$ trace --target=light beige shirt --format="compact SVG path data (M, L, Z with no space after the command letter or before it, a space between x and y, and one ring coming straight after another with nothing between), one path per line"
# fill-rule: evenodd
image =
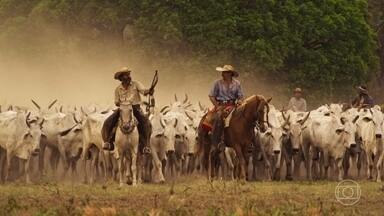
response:
M121 105L136 105L141 103L141 98L140 94L144 94L145 90L146 90L142 84L140 82L136 81L131 81L131 82L127 89L124 88L122 84L121 84L116 88L115 93L115 104L119 103Z
M297 99L296 97L292 97L289 102L288 107L288 109L293 111L296 112L306 112L307 108L306 100L303 98L301 98Z

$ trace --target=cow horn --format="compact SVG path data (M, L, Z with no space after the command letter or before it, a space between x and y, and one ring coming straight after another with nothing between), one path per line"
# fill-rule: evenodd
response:
M355 123L357 123L355 122L359 119L359 115L357 115L353 120L352 122Z
M168 106L164 106L160 111L162 113L167 109L171 107Z
M66 130L60 132L59 135L62 136L66 136L72 129L76 127L76 125L74 125L74 126Z
M178 100L176 93L174 96L175 98L176 103Z
M268 103L270 103L272 99L272 97L269 98L265 101Z
M184 98L183 104L187 103L188 101L188 96L189 95L185 94L185 100Z
M175 129L178 123L178 119L175 119L174 127Z
M302 125L306 122L309 117L311 112L307 112L309 113L300 121L301 126Z
M343 125L345 124L347 120L346 119L345 117L341 117L340 120Z
M285 118L283 113L283 117L285 121L282 126L282 127L286 127L284 126L289 125L289 121L291 116L289 114L288 118Z
M193 118L189 115L187 111L185 111L186 116L191 120L193 121Z
M80 121L77 120L75 113L73 113L73 118L77 125L78 124L79 124Z
M58 100L57 99L53 101L48 107L48 109L51 109L52 107Z
M184 108L187 108L193 105L190 103L186 105L185 104Z
M38 105L39 104L32 99L31 100L32 102L40 111L41 107Z
M283 119L285 120L283 121L287 121L287 119L283 111L281 111ZM284 108L283 109L284 111ZM290 116L289 115L289 117L290 117Z
M164 129L165 127L165 123L163 119L161 117L160 122L161 125Z
M29 128L31 127L30 123L29 122L29 118L31 114L29 111L26 117L26 123Z
M86 118L88 115L84 110L82 106L81 107L80 109L84 116L85 114ZM76 108L75 106L75 110L76 112Z
M200 100L198 103L201 111L205 110L204 109L204 108L201 103Z
M43 118L39 125L40 125L40 128L42 128L45 121L45 119Z
M60 106L59 112L60 111L62 114L63 110L63 106Z
M8 108L8 111L12 111L13 110L13 106L11 104Z

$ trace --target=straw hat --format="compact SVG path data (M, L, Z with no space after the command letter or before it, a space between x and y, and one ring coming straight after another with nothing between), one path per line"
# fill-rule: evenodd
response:
M362 85L360 86L358 86L357 89L363 93L368 94L368 90L366 86Z
M114 78L114 79L119 80L121 80L121 76L127 74L125 75L130 75L131 71L128 67L124 67L122 68L115 73Z
M302 93L302 89L300 88L295 88L294 93Z
M235 70L233 66L229 65L225 65L222 67L216 67L216 71L224 72L228 71L226 72L232 72L232 74L234 77L238 77L239 75L240 74L236 71Z

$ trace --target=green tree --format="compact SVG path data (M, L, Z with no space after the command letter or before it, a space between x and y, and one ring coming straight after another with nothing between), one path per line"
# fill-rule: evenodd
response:
M14 52L20 52L29 49L31 53L44 53L44 49L40 46L43 41L31 36L46 32L45 27L52 24L63 34L68 34L68 39L50 44L65 53L67 46L74 43L80 44L84 50L93 50L91 45L87 46L87 42L91 39L103 43L121 39L122 30L127 23L133 24L136 41L145 52L157 58L165 57L169 58L182 56L191 57L205 65L221 64L225 62L232 63L247 76L265 76L272 80L286 83L291 87L298 85L312 92L312 100L320 103L317 98L321 95L327 101L347 98L355 85L368 82L377 69L378 55L376 51L378 42L376 33L369 23L375 23L382 18L382 12L374 6L375 10L371 10L372 16L368 13L368 0L326 0L322 1L298 0L212 0L203 1L194 0L27 0L0 0L0 45L25 44L23 50L15 49ZM371 0L369 5L383 3L379 0ZM382 39L383 31L379 31L379 39Z

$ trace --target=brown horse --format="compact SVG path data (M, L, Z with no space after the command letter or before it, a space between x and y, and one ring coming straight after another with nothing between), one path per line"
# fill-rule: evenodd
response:
M238 177L243 180L245 180L247 163L246 157L251 146L254 141L255 134L254 130L257 126L261 131L265 131L268 125L268 115L269 109L268 104L271 99L266 100L262 95L253 95L245 100L244 102L233 111L232 117L229 123L229 127L225 128L225 135L224 139L225 145L234 148L239 159L240 165L240 173ZM208 179L210 180L217 171L220 151L223 150L219 145L220 141L220 134L216 128L222 128L224 122L216 119L221 117L218 113L214 118L213 128L211 133L208 133L200 126L204 120L205 116L203 118L198 130L199 137L198 138L198 152L206 171L208 171Z

